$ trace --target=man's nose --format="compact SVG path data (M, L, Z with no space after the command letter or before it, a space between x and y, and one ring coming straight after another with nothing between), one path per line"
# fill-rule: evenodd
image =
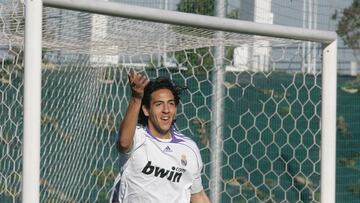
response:
M167 104L165 104L163 110L163 112L168 113L169 111L169 105Z

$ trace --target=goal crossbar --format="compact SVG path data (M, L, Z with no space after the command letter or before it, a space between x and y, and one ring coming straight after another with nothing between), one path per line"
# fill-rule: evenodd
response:
M258 23L185 13L148 8L104 1L86 0L27 0L26 6L25 53L25 81L34 81L34 73L37 73L36 77L40 82L39 75L41 68L41 32L42 28L39 14L42 10L42 6L67 9L128 18L179 25L183 25L216 30L273 37L319 42L323 44L323 67L322 72L323 76L322 83L322 117L327 119L321 119L321 178L321 202L331 203L335 202L335 169L336 135L336 88L337 36L335 32L305 29L293 27ZM40 96L41 89L40 85L29 87L25 82L25 89L24 98L25 102L24 109L24 139L23 194L22 198L24 202L40 202L38 191L40 179L39 165L40 161L40 149L33 150L34 146L40 146L40 110ZM27 164L33 165L29 168ZM35 157L39 159L34 161Z
M214 29L220 31L236 32L237 33L261 35L264 36L282 38L289 38L299 40L310 41L328 44L336 40L337 36L336 32L327 31L306 29L294 27L269 24L259 23L209 16L173 11L136 6L121 3L93 0L43 0L44 6L67 9L92 13L143 20L176 25L193 26L201 28Z

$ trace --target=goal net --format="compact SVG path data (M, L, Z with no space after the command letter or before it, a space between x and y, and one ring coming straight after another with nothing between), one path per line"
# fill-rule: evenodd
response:
M303 41L266 37L145 21L44 7L43 21L41 127L41 202L108 202L114 179L119 170L119 155L115 146L118 135L118 127L125 113L130 93L127 76L132 69L141 72L151 79L161 76L169 76L175 83L188 87L183 93L178 108L176 127L185 134L190 136L198 145L204 162L203 179L205 191L219 202L320 202L321 76L321 46L307 54L302 51ZM0 202L21 202L21 188L23 117L23 96L24 4L15 0L5 0L0 2L0 55L1 59L0 76ZM303 64L310 54L313 60L311 70ZM212 193L217 187L218 197Z

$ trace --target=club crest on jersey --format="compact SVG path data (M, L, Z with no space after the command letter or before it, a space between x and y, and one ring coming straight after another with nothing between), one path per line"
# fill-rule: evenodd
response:
M184 155L181 155L181 164L184 166L188 165L187 164L187 162L186 155L182 154Z

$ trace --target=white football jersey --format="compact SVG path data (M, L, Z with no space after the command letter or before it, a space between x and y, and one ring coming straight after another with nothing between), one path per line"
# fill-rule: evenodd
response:
M129 203L189 203L192 194L199 192L203 189L201 181L201 172L203 165L197 144L189 138L172 129L172 138L168 140L161 140L151 135L147 128L137 127L135 132L133 145L129 152L121 155L125 156L124 163L120 172L116 179L114 188L110 202Z

